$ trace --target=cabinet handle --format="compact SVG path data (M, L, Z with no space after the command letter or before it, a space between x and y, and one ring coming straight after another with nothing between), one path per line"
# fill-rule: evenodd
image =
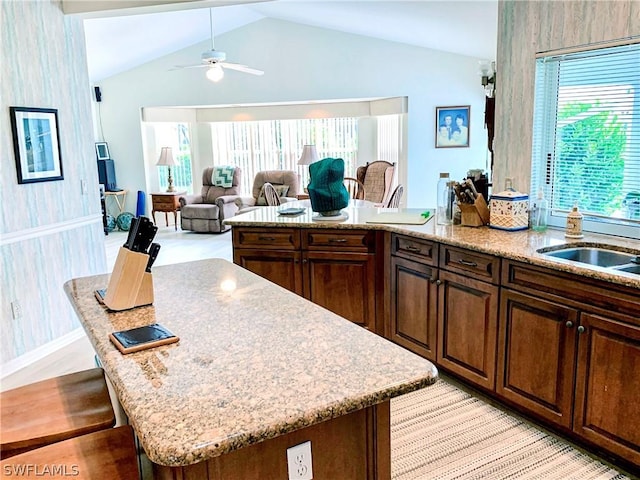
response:
M577 328L578 333L582 334L583 333L585 332L585 327L581 325Z
M465 259L459 259L458 262L463 265L474 267L476 267L478 266L476 262L464 260Z
M275 241L275 237L270 237L260 236L259 235L258 240L263 241Z
M412 252L419 253L421 252L421 249L417 247L410 245L409 245L405 247L406 249L407 250Z
M436 279L436 285L438 285L438 286L442 284L442 281L438 279L437 281Z
M573 326L573 322L571 321L567 321L566 323L566 327L568 328L572 328Z
M306 264L307 262L308 264L308 260L307 259L303 259L302 263Z
M341 239L328 239L329 243L345 243L348 241L344 238L339 238Z

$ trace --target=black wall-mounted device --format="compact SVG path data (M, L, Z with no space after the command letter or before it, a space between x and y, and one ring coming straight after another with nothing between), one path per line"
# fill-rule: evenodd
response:
M94 86L94 90L95 98L96 102L101 102L102 96L101 91L99 86Z

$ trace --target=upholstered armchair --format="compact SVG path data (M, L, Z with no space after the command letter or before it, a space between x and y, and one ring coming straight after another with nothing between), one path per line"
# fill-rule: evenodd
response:
M356 173L356 177L364 186L364 200L380 204L384 204L390 195L395 171L395 163L390 163L382 160L378 160L357 168Z
M234 216L239 208L234 201L240 195L241 169L236 166L232 172L224 167L207 167L203 172L201 195L186 195L179 198L181 209L181 229L205 233L223 233L231 228L223 224L223 220Z
M238 214L253 210L260 206L267 206L267 202L263 190L263 186L266 182L272 184L277 193L280 198L280 203L285 203L289 201L297 200L297 196L299 192L299 175L297 172L288 170L272 170L268 171L261 171L257 173L254 179L252 190L252 196L240 196L236 197L235 202L238 209Z

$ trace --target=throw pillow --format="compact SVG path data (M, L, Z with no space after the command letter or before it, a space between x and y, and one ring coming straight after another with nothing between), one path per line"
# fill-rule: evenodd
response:
M221 187L228 188L232 187L232 184L235 168L234 166L217 166L213 168L212 181L212 185Z
M285 197L289 189L289 185L273 185L273 186L277 193L279 197ZM256 205L263 206L267 206L266 199L264 193L264 188L261 188L258 198L257 197Z

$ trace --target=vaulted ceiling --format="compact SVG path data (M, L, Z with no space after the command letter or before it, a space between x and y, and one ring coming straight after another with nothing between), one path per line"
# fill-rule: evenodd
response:
M274 0L240 5L216 6L213 10L213 28L216 36L264 18L271 18L387 40L489 60L495 60L497 33L497 0L452 0L380 1L374 0L344 1ZM85 32L90 80L94 83L142 64L197 43L210 39L209 8L201 8L206 2L187 2L160 6L155 11L151 9L110 12L101 12L99 18L85 18Z

